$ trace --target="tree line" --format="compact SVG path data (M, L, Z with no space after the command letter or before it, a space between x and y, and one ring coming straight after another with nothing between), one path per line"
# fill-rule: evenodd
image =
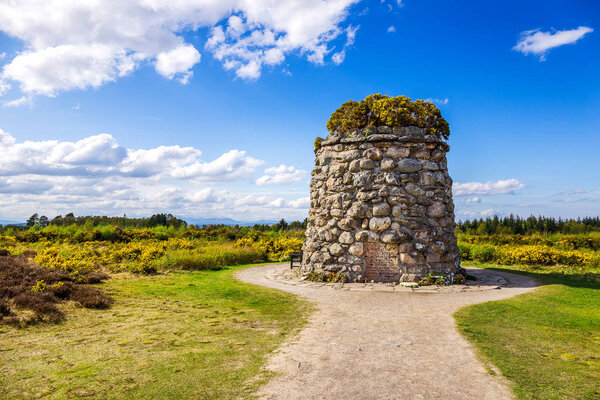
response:
M287 222L284 218L274 224L256 224L251 227L241 227L238 225L228 226L230 225L189 225L183 220L175 217L171 214L155 214L146 218L131 218L124 215L121 217L97 216L75 216L72 212L63 216L59 215L50 220L47 216L36 213L29 217L24 227L10 226L13 229L18 229L43 228L49 226L69 226L73 225L94 227L99 226L117 226L121 228L151 228L159 226L172 227L176 229L187 228L198 230L203 229L208 231L221 232L226 236L231 235L237 237L241 229L265 232L274 231L280 232L285 231L302 231L306 229L307 224L307 220Z
M50 225L57 226L68 226L73 225L82 226L87 224L93 226L106 225L110 225L129 228L149 228L159 226L173 227L177 229L181 227L186 227L187 223L183 220L177 218L170 214L155 214L147 218L130 218L125 215L122 217L96 216L75 216L72 212L63 216L59 215L50 220L47 216L34 213L26 222L27 227L35 227L42 228Z
M538 217L532 216L524 218L510 214L511 215L501 218L497 216L463 221L458 221L456 225L456 229L458 233L476 234L482 235L499 234L537 234L557 233L574 234L600 231L600 217L588 217L573 219L567 219L539 216Z

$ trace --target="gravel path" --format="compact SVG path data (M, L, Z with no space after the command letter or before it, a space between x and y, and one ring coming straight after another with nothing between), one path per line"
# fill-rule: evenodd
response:
M490 375L475 355L473 348L457 331L452 313L466 305L507 298L523 293L535 287L537 282L524 276L479 269L469 269L469 273L479 277L473 286L454 286L440 289L424 288L417 289L394 287L382 284L318 285L296 281L286 274L288 264L279 264L241 270L237 276L244 281L301 295L317 305L318 311L311 316L309 323L293 340L285 344L269 358L267 368L280 374L260 390L259 395L264 399L508 399L513 397L503 378Z

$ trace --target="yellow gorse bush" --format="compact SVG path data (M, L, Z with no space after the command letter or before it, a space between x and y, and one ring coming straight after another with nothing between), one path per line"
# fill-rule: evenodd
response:
M265 254L270 261L282 261L288 259L291 253L293 253L301 251L303 242L300 238L292 236L284 237L255 237L248 236L237 241L235 245L243 247L250 247L256 249Z
M61 269L68 272L74 279L83 281L90 272L100 270L115 272L153 273L160 269L199 269L216 268L231 264L260 262L269 260L276 261L286 260L291 252L301 251L302 241L300 233L274 233L251 232L245 237L234 242L222 239L214 240L183 234L173 237L159 237L160 232L136 230L121 231L117 229L99 229L90 232L75 231L72 233L91 240L78 241L73 238L65 238L65 232L46 232L42 235L20 233L20 238L33 241L20 241L8 235L0 236L1 248L11 248L11 254L19 254L33 249L36 253L33 260L42 267ZM103 232L111 233L111 238L127 235L130 241L98 240Z
M592 255L578 251L568 251L555 249L547 246L531 245L523 246L505 246L499 247L500 256L498 262L502 264L552 265L556 264L573 265L581 265L589 263L592 259Z
M472 260L484 262L492 262L509 265L513 264L534 265L557 265L580 266L589 266L596 267L600 265L600 253L592 251L568 250L542 245L507 245L477 244L465 243L459 240L459 247L461 251L461 258L465 260Z

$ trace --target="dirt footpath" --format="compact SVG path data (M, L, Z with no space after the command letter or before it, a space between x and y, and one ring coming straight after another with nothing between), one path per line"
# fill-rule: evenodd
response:
M414 291L408 288L395 288L385 285L365 285L353 284L335 288L304 283L287 279L282 275L289 265L280 264L246 269L236 275L243 281L298 294L316 304L318 311L313 314L306 328L292 341L285 344L269 358L267 368L280 374L261 389L259 395L265 399L428 399L511 399L512 395L505 380L489 374L475 355L473 347L457 332L452 314L462 306L511 297L535 288L537 282L525 276L470 268L468 272L480 278L475 282L480 286L436 290L429 288L421 288Z

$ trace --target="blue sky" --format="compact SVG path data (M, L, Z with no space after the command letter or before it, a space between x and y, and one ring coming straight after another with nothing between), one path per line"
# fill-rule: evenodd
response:
M165 211L184 217L229 217L240 220L304 218L307 214L309 178L314 159L313 138L326 135L325 123L332 112L345 101L376 93L430 99L438 105L451 127L449 167L453 182L458 219L509 213L573 217L600 214L600 168L598 162L600 115L600 26L600 5L595 1L519 1L489 2L308 0L298 3L271 0L204 2L155 6L161 2L128 1L104 4L102 9L74 4L46 2L54 14L30 1L0 6L0 147L5 156L0 162L0 220L21 220L36 211L51 216L73 211L77 214L144 215Z

